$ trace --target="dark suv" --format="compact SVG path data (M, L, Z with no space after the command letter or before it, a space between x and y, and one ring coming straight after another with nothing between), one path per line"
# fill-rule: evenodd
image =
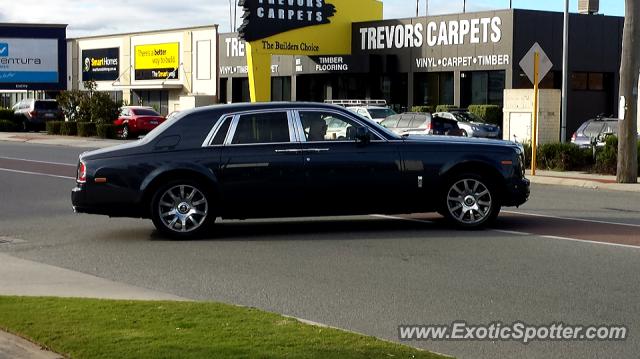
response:
M38 130L43 130L47 121L54 121L63 120L64 118L63 114L56 100L41 100L27 99L19 102L13 106L14 114L20 119L23 131Z
M309 103L265 103L211 106L182 112L168 120L137 142L82 154L79 159L77 181L71 197L75 212L125 217L151 218L160 232L179 238L196 235L212 225L218 217L231 219L409 213L438 211L460 227L475 228L493 222L503 206L520 206L528 200L530 183L524 176L524 154L513 142L434 136L399 136L369 120L338 106Z

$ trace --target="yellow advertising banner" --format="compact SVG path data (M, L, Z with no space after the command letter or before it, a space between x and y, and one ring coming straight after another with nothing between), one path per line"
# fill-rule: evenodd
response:
M250 96L252 102L266 102L271 100L270 69L271 55L349 55L352 50L352 23L359 22L381 20L383 16L383 3L378 0L240 0L239 5L244 8L243 22L239 29L239 36L247 42L247 61L249 69Z
M178 70L180 63L180 45L177 41L173 43L168 43L144 45L139 45L135 46L134 62L135 76L135 80L178 79L179 74Z
M244 9L244 21L239 30L241 37L251 43L251 47L254 52L274 55L345 55L351 53L352 35L352 23L356 22L380 20L383 18L383 3L378 0L281 0L273 1L245 0L240 3Z

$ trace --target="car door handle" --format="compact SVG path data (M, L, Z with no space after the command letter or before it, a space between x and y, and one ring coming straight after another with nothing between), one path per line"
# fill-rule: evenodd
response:
M291 154L296 154L302 152L302 150L300 149L288 149L284 150L280 149L282 150L275 150L276 153Z
M323 152L327 152L331 150L327 148L309 148L311 149L306 149L303 151L307 152L318 153Z

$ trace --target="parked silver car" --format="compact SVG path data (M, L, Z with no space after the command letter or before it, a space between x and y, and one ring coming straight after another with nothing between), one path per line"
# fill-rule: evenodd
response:
M607 136L613 135L617 136L619 132L619 120L615 118L610 118L598 117L584 122L572 136L571 141L572 143L577 145L582 148L589 148L594 143L599 147L604 146Z
M387 118L379 124L399 135L434 135L457 136L462 136L462 133L457 124L457 121L444 118L426 113L413 113L410 112L406 113L394 115Z
M458 127L462 130L463 136L468 137L493 138L497 139L501 138L501 134L500 127L496 125L486 123L483 119L467 110L462 109L458 110L451 110L448 112L441 112L434 114L441 117L458 121Z

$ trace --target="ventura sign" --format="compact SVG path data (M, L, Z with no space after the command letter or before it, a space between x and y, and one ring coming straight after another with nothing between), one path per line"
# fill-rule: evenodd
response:
M502 36L502 19L498 17L482 17L480 18L444 21L431 21L426 23L404 24L359 28L361 50L401 49L406 48L429 46L429 47L454 45L500 43Z
M11 38L0 38L0 83L58 83L58 41L55 39L33 39Z

